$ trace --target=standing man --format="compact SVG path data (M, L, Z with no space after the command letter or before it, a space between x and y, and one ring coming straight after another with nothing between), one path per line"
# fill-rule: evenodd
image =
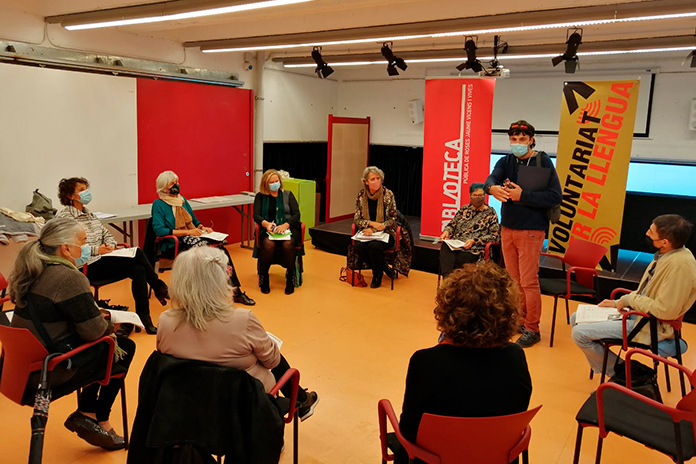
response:
M644 273L637 290L623 296L617 300L604 300L598 306L615 307L620 311L631 309L651 314L662 320L674 320L685 314L696 300L696 260L690 250L683 245L688 242L692 229L692 224L681 216L674 214L666 214L655 218L646 233L647 240L656 251L653 260ZM575 324L576 312L571 316L572 338L584 353L594 372L601 373L604 353L604 346L598 341L604 338L623 338L622 321L613 321ZM673 337L673 327L667 323L658 322L658 341ZM634 337L635 342L650 344L650 329L647 325ZM609 351L610 355L607 362L607 376L614 376L615 354ZM629 316L627 323L627 332L631 332L637 321L635 316Z
M511 123L508 133L512 153L499 160L486 181L484 191L502 202L501 217L501 230L502 250L506 268L521 288L520 297L520 315L524 322L521 336L516 342L525 349L537 343L541 340L539 325L542 306L538 275L539 259L548 225L547 209L561 203L562 195L558 176L549 156L542 151L535 151L534 126L523 120Z

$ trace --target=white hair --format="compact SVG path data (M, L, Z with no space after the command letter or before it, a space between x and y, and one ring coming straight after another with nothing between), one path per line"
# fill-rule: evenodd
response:
M369 166L364 169L362 176L362 180L367 182L367 179L370 174L370 173L374 173L380 176L381 180L384 181L385 176L383 170L382 170L375 166Z
M24 299L30 288L42 273L46 264L51 262L50 257L57 255L62 244L77 245L77 238L83 226L72 218L55 218L48 221L41 230L38 240L29 242L20 249L9 278L9 292L14 303L19 307L23 307L25 303Z
M156 180L156 186L157 192L160 192L169 193L164 191L170 183L178 181L178 176L173 171L169 170L163 172L159 174Z
M187 322L198 330L203 331L207 329L207 322L216 318L221 318L233 308L231 301L231 293L232 287L229 282L228 268L229 264L228 258L221 249L205 246L199 246L180 253L175 260L171 275L169 289L174 309L172 309L180 322Z

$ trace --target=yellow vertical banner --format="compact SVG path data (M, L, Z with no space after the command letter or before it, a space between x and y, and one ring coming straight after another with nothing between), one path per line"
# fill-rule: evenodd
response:
M560 220L550 227L548 249L551 253L564 254L572 236L607 246L610 250L608 258L611 269L615 269L621 232L628 169L632 145L635 117L640 80L622 80L616 81L564 82L557 153L557 170L563 194Z

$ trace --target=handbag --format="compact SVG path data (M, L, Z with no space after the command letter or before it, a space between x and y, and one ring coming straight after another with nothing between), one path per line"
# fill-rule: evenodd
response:
M346 267L342 267L340 271L339 280L348 283L357 287L367 287L367 284L363 275L351 269Z
M36 189L33 193L33 198L31 203L25 207L25 211L37 217L42 217L46 220L53 219L58 209L53 208L51 199L42 194Z

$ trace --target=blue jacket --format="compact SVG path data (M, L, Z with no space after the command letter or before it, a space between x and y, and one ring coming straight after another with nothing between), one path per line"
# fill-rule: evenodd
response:
M519 202L508 201L502 204L501 213L501 226L521 230L546 230L549 223L546 210L552 206L560 204L562 200L562 194L558 176L549 156L541 151L541 166L551 169L547 189L535 191L523 190L521 197ZM520 163L536 166L536 154L527 160L519 161L513 154L508 154L497 162L492 172L486 180L484 190L487 194L492 185L500 185L507 179L517 184Z
M172 207L160 199L155 199L152 205L152 224L154 232L157 237L162 237L167 235L171 235L175 227L175 218ZM194 214L189 202L184 198L183 208L192 216L193 223L196 227L201 224ZM169 239L162 242L161 252L164 252L174 247L174 241Z

